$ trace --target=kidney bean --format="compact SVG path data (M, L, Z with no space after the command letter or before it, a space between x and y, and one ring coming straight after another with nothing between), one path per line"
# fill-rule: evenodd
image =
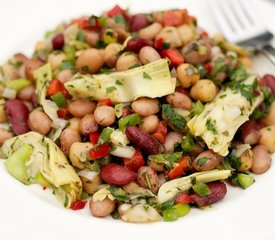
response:
M137 175L134 171L130 170L123 166L118 164L112 163L103 167L100 172L100 177L107 183L112 184L118 186L122 186L128 184L136 179Z
M129 40L125 49L127 51L131 51L137 53L141 50L140 49L144 47L145 46L152 46L153 44L151 40L144 39L140 38L137 38Z
M62 34L57 34L52 40L52 45L54 50L61 50L63 48L64 44L64 35Z
M156 154L160 152L160 146L158 142L150 135L139 128L135 126L128 126L126 130L126 134L127 138L138 146L144 151L148 154Z
M270 88L272 92L272 93L275 97L275 77L273 75L267 74L265 75L260 79L259 84L262 86L266 86Z
M130 20L130 27L132 32L134 32L139 30L147 26L149 23L147 16L144 14L136 14L132 16Z
M257 123L253 120L248 120L250 121L245 122L242 127L242 139L244 143L252 145L257 143L259 140L260 136L259 127Z
M226 186L223 182L215 181L217 182L212 182L207 184L211 192L208 196L204 197L201 196L195 193L190 195L191 199L200 207L202 207L210 205L219 201L223 199L227 192L227 190Z
M15 99L10 99L12 100L7 100L5 103L6 113L9 121L11 125L12 130L16 136L17 135L24 134L30 130L27 122L28 120L29 115L29 111L25 104L19 100Z

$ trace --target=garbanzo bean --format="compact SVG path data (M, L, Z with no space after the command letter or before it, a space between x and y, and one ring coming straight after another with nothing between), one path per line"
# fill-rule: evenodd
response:
M201 79L203 80L199 80L196 84L192 86L190 94L192 98L196 100L200 100L202 102L209 102L213 100L215 98L217 91L215 84L210 80L206 79Z
M275 101L273 101L272 106L271 104L270 110L267 116L261 119L261 123L262 122L268 126L275 125Z
M28 124L31 130L34 131L38 132L44 135L48 135L47 134L50 130L51 129L52 121L48 116L48 115L41 110L40 109L36 109L29 114Z
M182 46L182 41L178 31L176 27L168 26L162 29L156 37L156 42L159 39L163 39L163 42L168 43L169 43L171 48L176 48Z
M70 128L65 128L67 129L63 130L60 136L60 138L61 150L66 154L68 154L71 146L74 142L81 142L81 137L78 131L75 130Z
M162 29L162 25L159 23L155 22L150 25L144 28L139 31L139 37L144 39L153 40L161 30Z
M259 144L264 145L267 149L268 151L272 153L275 152L275 125L271 125L273 126L270 126L260 129L260 137Z
M252 166L253 162L253 152L249 149L247 150L241 154L240 158L241 164L241 165L239 169L239 171L245 171L249 170Z
M155 131L158 125L159 121L158 117L155 115L150 115L148 116L147 116L143 118L142 117L142 122L140 126L140 128L144 131L148 133L151 133Z
M257 145L257 146L253 148L253 164L251 169L253 173L260 174L265 172L269 169L271 162L271 157L267 150L265 146L261 145Z
M178 25L177 29L183 43L183 45L185 45L192 41L192 39L193 41L196 35L195 34L195 30L193 26L186 24L184 24L179 26Z
M68 111L74 116L78 118L81 118L87 114L92 113L93 113L96 107L96 103L94 102L92 102L87 99L79 99L72 101L68 106Z
M138 99L132 103L131 107L135 113L136 113L141 116L147 116L155 114L160 111L159 105L159 101L156 99L144 97Z
M199 72L197 68L190 64L182 64L177 67L177 78L182 86L185 88L188 88L198 82L200 78L200 76Z
M191 108L192 106L192 102L190 98L184 94L179 92L173 92L175 93L166 96L166 99L169 104L176 108L187 109L187 110Z
M98 42L99 38L99 33L98 33L94 31L85 31L85 39L88 44L92 47L95 47L97 42Z
M135 54L131 52L125 52L119 57L116 63L116 68L119 72L120 71L126 70L136 65L140 65L139 60Z
M97 131L98 129L98 125L96 121L95 116L92 114L87 114L80 120L79 124L79 128L83 135L89 135L89 134Z
M146 47L141 48L139 52L139 58L142 64L144 64L144 65L158 60L162 58L160 56L159 54L154 48L149 46L144 46Z
M54 70L58 69L62 62L66 59L66 55L61 51L56 51L50 54L49 55L47 60L49 64L50 63L52 70Z
M94 113L95 120L99 125L104 126L108 126L112 125L115 121L116 118L115 113L115 109L113 107L105 105L101 105L103 106L97 106Z
M111 68L115 67L116 63L118 59L118 54L122 49L123 48L121 44L117 43L110 43L104 50L104 60L109 67Z
M99 188L99 187L102 182L100 177L98 176L100 175L97 175L95 176L91 179L85 178L87 177L80 176L80 178L82 182L82 184L84 191L88 193L89 194L93 194L100 189Z
M0 128L0 145L2 144L7 140L13 137L13 133L5 129Z
M35 89L34 85L29 85L31 86L28 86L22 89L18 92L17 97L18 98L21 100L27 101L31 101L34 93L35 93Z
M79 72L84 73L91 73L91 74L95 73L101 68L104 63L104 59L103 56L99 50L94 48L90 48L83 51L77 59L76 62L76 67Z
M69 158L71 161L72 165L80 169L84 169L85 167L84 162L88 161L88 152L93 146L94 145L89 142L74 142L71 146L69 150Z
M6 116L4 104L0 104L0 123L6 122L7 119Z
M98 217L105 217L111 214L115 209L115 201L111 200L107 197L102 201L96 201L94 202L91 198L90 203L90 212L91 212L93 216Z

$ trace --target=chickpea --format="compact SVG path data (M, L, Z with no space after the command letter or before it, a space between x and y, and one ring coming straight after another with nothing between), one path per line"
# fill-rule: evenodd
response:
M192 166L198 171L208 171L213 169L216 168L223 158L219 155L215 153L211 150L206 150L199 154L194 160Z
M98 201L94 202L91 198L90 203L90 211L93 216L98 217L105 217L111 214L115 209L115 201L111 200L107 197L102 201Z
M70 128L75 130L79 132L80 133L79 125L80 121L80 119L78 118L74 118L76 117L72 118L69 120L69 124L68 124L67 128Z
M7 140L13 137L13 133L8 131L8 130L0 128L0 145L1 145Z
M173 132L169 132L166 136L166 138L164 144L165 152L173 152L176 144L177 144L181 143L183 138L183 134L180 134L182 133L171 131Z
M51 129L52 121L46 113L39 109L36 109L29 114L28 124L31 130L34 131L35 131L44 135L48 135L47 134L50 130Z
M67 129L63 130L60 136L61 151L62 150L65 154L68 154L72 144L75 142L81 142L81 137L78 131L75 130L70 128L65 128Z
M261 119L261 123L262 122L268 126L275 125L275 101L273 101L272 106L271 104L270 110L267 116Z
M69 158L73 166L74 166L80 169L84 169L85 167L84 162L88 161L88 152L93 146L94 145L89 142L74 142L71 146L69 150Z
M66 55L62 52L60 51L56 51L50 54L49 55L47 60L50 64L53 71L54 70L58 69L62 62L66 59Z
M155 99L144 97L138 99L132 103L131 107L135 113L136 113L141 116L147 116L152 115L158 113L160 109L159 106L159 101L156 99Z
M162 28L162 25L159 23L155 22L150 25L140 30L139 31L139 37L144 39L153 40L160 32Z
M119 57L116 63L116 67L117 71L123 71L128 69L138 64L139 64L139 60L135 54L131 52L125 52Z
M73 75L73 74L72 70L68 69L66 69L61 71L57 74L56 78L62 82L65 83L72 79Z
M110 43L104 50L104 60L109 67L111 68L115 67L116 63L118 59L118 55L120 51L122 51L123 48L121 44L117 43Z
M68 110L74 117L81 118L86 115L94 112L94 111L96 107L96 103L94 102L92 102L87 99L79 99L75 100L68 105Z
M85 39L88 44L92 47L95 47L97 42L98 42L99 38L99 34L97 32L93 31L87 31L83 32L85 33Z
M100 175L97 175L91 179L85 178L87 177L80 176L81 182L82 180L82 184L84 191L88 193L89 194L93 194L100 189L99 188L99 187L102 182L100 177L98 176Z
M158 117L155 115L151 115L147 116L142 119L142 124L141 122L140 128L144 131L148 133L150 133L154 132L157 128L159 121Z
M91 74L95 73L101 68L104 63L104 59L103 56L99 50L94 48L90 48L83 51L77 59L76 62L76 68L79 72L84 73L91 73Z
M87 114L80 120L79 124L79 128L83 135L88 135L93 132L96 132L98 129L98 125L96 121L95 116L92 114Z
M172 105L172 106L176 108L187 109L187 110L191 108L192 106L192 102L190 98L184 94L179 92L174 92L173 94L167 95L166 99L168 103Z
M30 59L26 61L25 66L25 72L26 78L32 81L34 81L34 77L33 72L39 68L43 63L38 59Z
M179 81L182 87L187 88L188 88L198 82L200 78L200 75L198 69L193 66L194 65L184 63L178 66L176 72L177 70L177 78Z
M19 72L17 68L8 62L4 64L3 64L2 68L2 72L5 79L8 80L14 80L20 77L19 74Z
M142 166L138 171L137 176L137 180L138 184L142 187L147 188L153 192L154 193L156 193L160 187L158 175L156 173L151 167L147 166Z
M253 152L249 149L247 150L241 154L240 158L241 162L241 165L239 169L237 170L241 171L245 171L249 170L252 166L253 162Z
M209 102L213 100L215 98L217 91L215 84L210 80L206 79L199 80L196 84L192 86L191 91L190 93L192 98L196 100L200 100L202 102Z
M164 172L166 169L164 165L165 164L158 163L148 160L147 163L147 165L153 169L154 170L158 172Z
M275 152L275 125L271 125L273 126L270 126L260 129L260 137L259 144L264 145L267 149L268 151L272 153Z
M144 64L144 65L158 60L162 58L160 56L159 54L154 48L149 46L144 46L146 47L141 48L139 52L139 58L142 64Z
M7 120L7 119L5 111L4 103L1 103L0 106L0 123L6 122Z
M253 173L260 174L266 172L269 168L271 164L271 157L267 150L265 146L261 145L257 145L257 146L253 148L253 164L251 169Z
M18 98L21 100L26 101L31 101L35 92L35 89L34 85L29 85L31 86L28 86L22 89L18 92L17 97Z
M183 45L185 45L192 41L196 36L195 37L195 33L194 29L195 30L193 26L186 24L185 24L178 26L177 29L183 43Z
M169 43L171 48L176 48L182 46L182 41L178 31L176 27L168 26L167 26L163 28L156 37L156 41L162 38L164 43Z
M115 121L116 117L114 108L110 106L102 105L97 107L94 113L95 120L99 125L104 126L108 126L112 125Z

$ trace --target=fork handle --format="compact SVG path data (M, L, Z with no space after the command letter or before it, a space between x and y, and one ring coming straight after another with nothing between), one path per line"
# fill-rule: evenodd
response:
M261 51L261 53L263 53L271 62L271 63L275 65L275 48L270 45L268 45L264 47Z

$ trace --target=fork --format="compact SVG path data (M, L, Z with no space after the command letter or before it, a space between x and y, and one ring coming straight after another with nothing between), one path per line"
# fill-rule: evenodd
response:
M221 30L227 39L231 42L236 43L245 47L251 50L260 51L275 65L275 49L269 44L273 38L273 34L269 32L261 20L254 5L252 0L210 0L210 5L212 9L213 13Z

